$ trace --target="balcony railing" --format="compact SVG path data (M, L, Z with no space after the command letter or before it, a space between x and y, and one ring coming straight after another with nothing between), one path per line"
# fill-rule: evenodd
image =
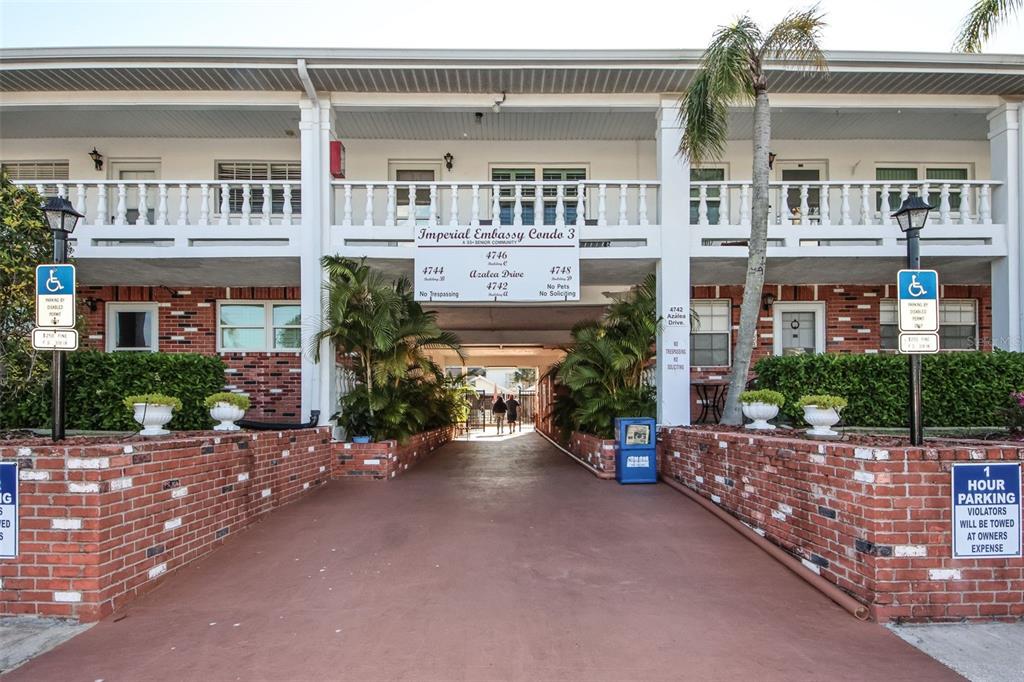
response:
M652 181L556 181L452 183L372 182L333 181L335 196L335 213L333 223L340 226L395 227L422 225L465 225L518 226L522 225L645 226L658 223L657 206L659 183Z
M51 182L15 181L17 185L33 187L41 194L65 196L84 216L82 225L145 226L227 225L287 226L298 222L299 215L297 210L299 182L150 181L71 181L56 183Z

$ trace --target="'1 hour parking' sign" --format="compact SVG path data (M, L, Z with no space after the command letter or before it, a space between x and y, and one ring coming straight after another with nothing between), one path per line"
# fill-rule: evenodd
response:
M1021 463L955 463L952 470L953 536L953 558L1010 557L1021 557Z
M16 558L18 554L18 468L15 462L1 462L0 467L0 559Z

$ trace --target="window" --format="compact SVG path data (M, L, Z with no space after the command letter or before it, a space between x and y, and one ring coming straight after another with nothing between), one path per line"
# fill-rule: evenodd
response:
M718 224L721 198L721 189L717 187L708 187L706 193L707 221L711 224ZM690 168L690 183L697 182L725 181L725 168ZM690 195L690 224L695 225L699 223L699 188L691 186Z
M249 161L234 161L230 162L217 162L216 167L216 177L217 181L257 183L250 187L250 209L253 214L262 212L263 194L262 188L258 183L264 181L279 183L287 181L296 183L291 188L292 213L301 213L301 164L297 161L265 162ZM229 191L229 209L231 213L242 213L243 191L241 187L230 187ZM282 187L271 187L271 214L282 214L284 209L284 191ZM216 206L220 205L220 197Z
M220 351L298 351L301 347L301 310L299 304L290 302L275 303L231 302L219 302L218 307L218 343Z
M729 366L731 362L731 302L727 300L693 300L691 304L692 313L691 338L691 365L701 367Z
M566 224L575 224L577 217L577 187L579 182L587 180L587 170L583 168L494 168L491 172L491 182L508 183L537 181L538 173L543 181L566 182L563 191L563 219ZM514 221L515 193L513 187L502 187L500 191L500 220L503 225L511 225ZM543 187L543 220L545 225L552 225L556 223L557 201L557 186ZM535 216L535 195L533 187L527 186L522 188L522 222L526 225L534 224Z
M106 304L106 348L108 352L122 351L153 352L158 351L158 306L154 303L119 303L111 302Z
M939 340L940 350L976 350L978 346L977 311L976 300L951 300L940 301L939 314ZM898 302L892 299L880 301L880 321L881 349L894 351L898 349Z
M941 205L941 184L950 184L949 193L950 210L954 212L959 210L961 202L960 193L961 183L970 179L970 169L965 166L953 166L941 164L915 164L902 167L876 167L876 181L889 183L895 187L889 191L889 208L893 213L902 205L900 185L906 182L914 182L922 178L931 182L929 186L928 203L937 208ZM876 193L876 211L881 209L881 191Z
M773 350L775 355L799 355L825 352L825 316L826 310L824 302L776 302L773 306Z
M50 161L27 160L29 161L7 161L0 163L3 171L7 173L12 181L29 181L33 180L44 181L57 181L69 179L69 164L68 160Z

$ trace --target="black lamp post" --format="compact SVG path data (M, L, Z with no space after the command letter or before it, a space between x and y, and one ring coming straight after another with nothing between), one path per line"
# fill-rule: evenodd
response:
M49 198L44 205L43 210L53 236L53 262L57 264L65 263L67 259L67 238L74 230L79 220L84 216L76 210L67 199L59 196ZM52 418L52 440L56 442L65 439L65 393L64 389L65 377L64 351L54 350L52 372L53 393Z
M918 195L914 195L905 200L898 211L893 214L901 230L906 234L907 252L907 268L916 270L921 268L920 247L920 231L926 226L929 211L933 208ZM913 352L909 356L910 394L909 423L911 444L918 446L923 444L921 373L921 355Z

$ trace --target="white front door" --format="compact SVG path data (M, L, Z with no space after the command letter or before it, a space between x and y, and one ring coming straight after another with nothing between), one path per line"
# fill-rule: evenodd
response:
M127 209L125 220L127 224L134 224L139 216L139 195L138 182L152 183L160 177L160 161L144 161L110 160L109 165L110 179L126 183L126 205ZM148 224L154 224L157 196L157 190L156 186L148 185L146 192L146 218ZM111 208L111 223L114 222L119 199L117 185L108 194L108 198Z
M389 171L392 180L401 183L412 183L416 185L414 202L415 220L418 225L427 225L430 217L430 185L438 180L440 176L440 164L409 162L403 163L390 162ZM396 193L396 221L401 225L408 221L409 211L409 191L407 185L398 187ZM442 193L437 191L434 215L435 222L440 223Z
M776 176L776 181L788 184L780 222L784 224L793 223L800 223L802 214L801 203L802 184L828 180L827 163L823 161L799 161L777 160L773 165ZM807 211L809 220L813 223L820 223L820 205L821 201L820 186L808 186Z
M825 302L776 302L773 306L773 335L775 355L795 355L820 353L825 351Z

